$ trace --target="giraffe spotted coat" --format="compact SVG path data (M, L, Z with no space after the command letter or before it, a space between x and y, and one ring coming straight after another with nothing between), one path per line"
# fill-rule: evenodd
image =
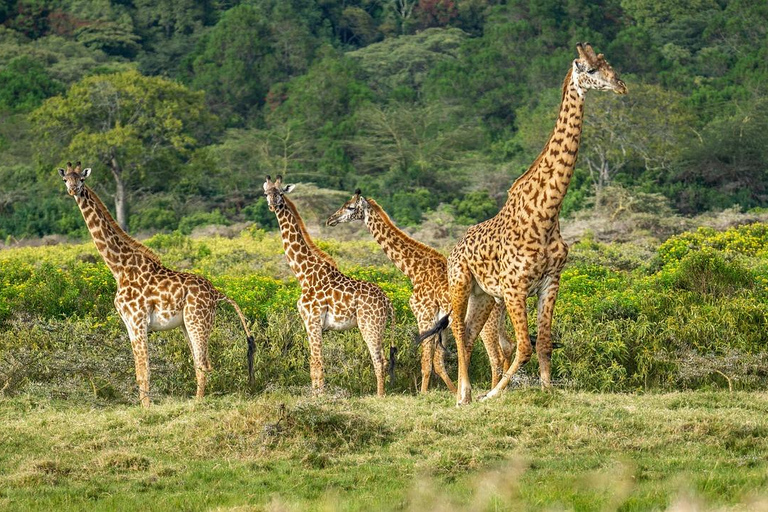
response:
M151 250L131 237L120 228L99 198L84 182L91 172L90 168L82 169L79 162L73 170L71 163L59 172L66 185L68 193L75 198L97 249L118 283L114 304L128 331L134 356L136 375L141 405L150 406L150 373L148 349L148 332L181 328L190 347L195 367L197 386L196 396L201 399L204 395L208 372L211 368L208 353L208 342L214 320L216 307L220 301L226 301L233 306L240 319L248 340L248 355L249 377L253 381L253 362L254 342L244 317L238 305L218 290L206 279L197 275L172 270L165 267Z
M372 360L377 382L377 395L384 396L385 358L381 348L388 318L394 328L394 310L390 301L380 287L372 283L352 278L341 273L334 261L314 244L294 204L285 196L293 187L283 187L282 178L278 176L274 183L269 176L263 186L269 207L276 215L279 225L286 259L301 286L301 294L297 306L307 332L310 355L310 373L313 391L318 394L324 391L324 374L322 352L322 332L328 330L345 330L358 327L367 346Z

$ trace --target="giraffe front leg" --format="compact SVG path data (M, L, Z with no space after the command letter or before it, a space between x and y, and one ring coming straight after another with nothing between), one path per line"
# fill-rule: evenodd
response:
M547 284L541 288L538 299L537 326L537 336L536 349L539 362L539 369L542 388L547 389L551 388L551 357L553 349L551 337L551 328L554 308L559 288L559 276L551 278Z
M321 395L324 391L324 375L322 353L322 327L320 318L320 314L307 306L302 304L300 299L298 307L300 314L304 323L308 339L308 344L310 355L310 375L313 395Z
M515 357L510 367L504 374L498 384L482 399L487 399L496 396L505 389L513 375L517 372L519 368L531 358L532 350L528 329L526 305L526 293L513 290L505 296L506 307L513 324L517 341L517 348Z
M135 364L136 379L139 391L139 397L141 405L146 408L150 406L150 373L148 353L148 336L146 322L137 322L128 328Z

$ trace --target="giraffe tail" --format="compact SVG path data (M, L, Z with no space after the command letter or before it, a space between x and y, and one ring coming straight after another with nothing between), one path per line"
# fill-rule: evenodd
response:
M416 340L419 343L428 338L434 335L440 334L443 331L448 327L450 318L450 312L438 320L434 326L429 330L419 334Z
M243 328L246 334L247 342L247 356L249 380L249 386L253 386L254 382L254 363L253 363L255 352L255 340L248 327L246 319L240 308L236 302L219 291L221 296L219 300L223 300L231 304L239 317Z
M391 302L389 302L389 313L390 335L390 343L388 367L388 372L390 381L390 385L394 384L395 378L396 355L398 350L396 346L395 333L395 322L396 320L394 308Z

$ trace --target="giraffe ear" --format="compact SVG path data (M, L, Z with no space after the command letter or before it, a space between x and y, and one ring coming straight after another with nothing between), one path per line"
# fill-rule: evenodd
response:
M86 168L82 170L81 174L81 178L84 179L91 175L91 168Z
M293 184L289 184L291 185L288 185L283 188L283 193L290 193L293 189L294 191L295 185Z
M63 168L59 168L58 171L59 175L63 178L65 177L65 170Z
M583 73L587 71L589 66L588 65L584 60L580 59L575 59L573 62L574 66L579 73Z

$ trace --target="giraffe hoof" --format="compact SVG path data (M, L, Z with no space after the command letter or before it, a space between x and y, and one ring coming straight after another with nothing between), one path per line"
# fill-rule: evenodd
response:
M479 402L483 402L487 400L488 399L488 395L486 394L484 394L480 396L479 395L478 400Z

